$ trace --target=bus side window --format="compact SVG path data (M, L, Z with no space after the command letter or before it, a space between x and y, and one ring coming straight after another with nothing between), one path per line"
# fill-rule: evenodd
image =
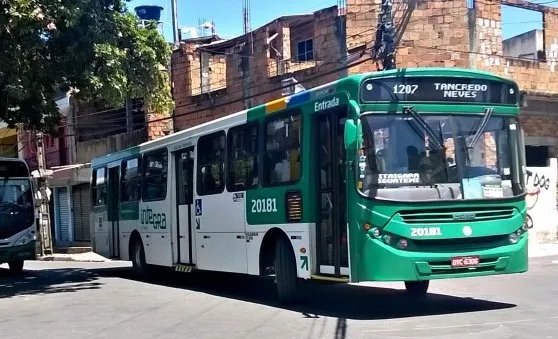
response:
M106 203L107 194L106 179L106 168L102 168L94 169L93 173L92 188L91 187L93 202L93 206L104 206Z
M229 192L245 190L258 185L258 125L254 124L250 124L232 128L228 131L228 150L227 173L227 189Z
M122 171L121 176L121 202L136 202L141 200L141 158L135 158L123 161L121 167Z
M167 192L168 156L167 149L164 149L145 154L143 158L143 174L142 197L143 201L152 201L165 200Z
M296 113L283 118L279 118L271 120L266 123L266 128L264 156L264 185L271 185L297 182L300 177L300 172L301 156L300 152L301 132L300 128L301 122L300 114Z
M209 195L222 193L225 187L225 175L224 171L225 163L226 137L224 132L220 131L212 134L201 137L198 141L198 146L197 157L198 155L196 186L198 195Z

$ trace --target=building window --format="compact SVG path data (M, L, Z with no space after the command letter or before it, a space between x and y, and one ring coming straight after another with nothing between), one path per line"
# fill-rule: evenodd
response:
M300 154L301 132L301 121L300 114L296 113L284 117L271 120L266 123L266 128L264 156L264 185L277 185L297 182L300 177L301 159Z
M123 161L121 167L122 171L121 180L121 202L136 202L141 200L141 170L140 172L141 164L141 158L135 158Z
M228 162L227 189L231 192L244 190L258 185L258 125L254 124L250 124L233 128L228 131Z
M549 146L537 146L525 145L526 161L526 166L531 167L544 167L548 166L548 160L550 156Z
M107 193L107 181L106 168L98 168L93 171L93 184L92 188L93 206L102 206L106 205Z
M198 157L197 178L197 189L198 195L205 195L218 194L224 191L225 184L224 171L225 161L226 137L223 131L202 137L198 140L198 148L197 153Z
M313 60L313 40L311 39L310 39L298 42L297 47L297 60L300 61L308 61Z
M163 200L166 198L167 188L168 162L168 154L166 149L163 149L145 154L143 158L143 180L142 195L143 201L152 201Z

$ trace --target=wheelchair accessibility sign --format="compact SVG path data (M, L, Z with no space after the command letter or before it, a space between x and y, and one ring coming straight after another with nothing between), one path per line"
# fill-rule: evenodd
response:
M196 199L195 202L195 216L201 216L202 214L202 200L200 199Z

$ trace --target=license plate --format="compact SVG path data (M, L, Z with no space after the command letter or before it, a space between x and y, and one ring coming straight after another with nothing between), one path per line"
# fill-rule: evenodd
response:
M479 265L480 261L480 257L478 256L466 256L462 257L455 257L451 259L451 266L454 267L471 267Z

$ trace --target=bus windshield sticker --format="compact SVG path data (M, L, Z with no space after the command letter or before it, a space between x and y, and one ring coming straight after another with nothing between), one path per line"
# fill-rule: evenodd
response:
M238 193L234 193L233 196L233 202L240 202L244 201L244 193L242 192Z
M378 176L378 184L413 184L420 183L420 177L419 173L380 173Z

